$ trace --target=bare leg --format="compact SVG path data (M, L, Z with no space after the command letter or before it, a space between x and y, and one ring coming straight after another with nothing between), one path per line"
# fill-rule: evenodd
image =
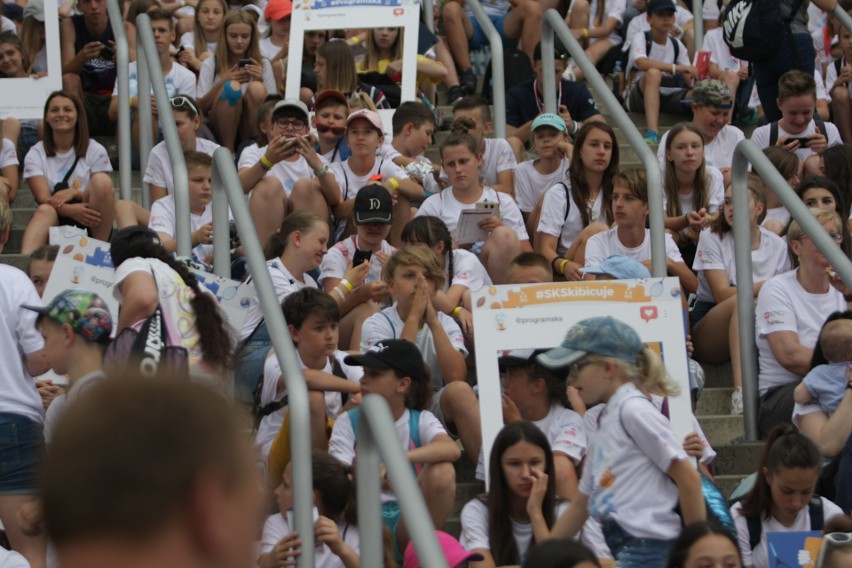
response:
M0 497L0 516L12 549L24 556L33 568L44 568L46 564L46 538L44 534L36 536L26 536L18 524L17 517L20 508L36 498L32 496L22 495L8 495Z
M660 107L660 96L659 91L662 75L660 70L652 68L647 70L640 80L638 86L642 91L644 103L644 108L647 124L647 129L650 131L658 132L658 127Z
M314 212L322 218L330 222L330 209L323 195L318 182L315 180L306 180L297 181L292 190L289 199L289 211L293 211L306 210Z
M526 152L523 141L519 138L515 136L508 136L506 139L510 145L515 155L516 159L518 163L525 161L526 156Z
M532 239L536 235L541 213L541 209L544 197L544 193L542 193L535 206L528 216L527 219L526 225L528 233ZM532 243L535 250L536 243Z
M267 91L262 82L256 81L252 81L249 85L242 99L243 109L240 117L240 121L238 131L243 139L251 138L257 135L257 110L267 95Z
M56 210L51 205L43 204L38 206L24 232L22 240L21 253L25 255L29 255L38 248L43 245L47 244L48 240L50 227L58 225L59 220Z
M507 280L506 274L508 266L512 259L522 252L520 241L514 231L504 226L499 226L491 233L484 246L480 258L494 284L504 284Z
M831 105L834 115L834 122L839 129L842 140L846 143L852 143L852 109L848 89L845 85L836 89L831 92Z
M250 210L257 234L262 246L265 246L271 236L279 231L286 211L287 199L284 189L280 181L275 176L266 176L253 189L249 205Z
M118 230L139 224L144 225L148 225L150 218L150 212L131 200L120 200L115 203L115 223Z
M443 82L444 85L448 88L459 85L459 78L455 63L446 42L444 38L438 36L438 42L434 47L437 61L443 64L447 72Z
M468 43L473 34L473 26L464 12L462 5L456 2L448 2L443 5L442 13L444 20L444 30L448 48L456 64L457 70L464 70L471 67Z
M540 41L541 35L542 7L537 0L522 0L509 11L504 23L504 32L507 37L520 40L520 47L528 56L532 63L535 45Z
M80 75L72 73L67 73L62 75L63 89L78 97L80 101L84 101L82 84Z
M100 214L100 223L96 226L91 227L91 233L92 237L104 241L109 241L110 234L112 230L115 213L115 190L109 175L102 172L92 174L88 187L83 196L83 201L92 209L97 210Z
M217 98L214 102L210 114L211 122L215 127L214 129L218 136L219 142L233 152L235 149L237 132L238 132L242 109L242 104L238 101L224 100ZM234 91L239 91L241 87L240 83L236 81L230 81L230 88ZM226 89L223 85L222 90Z
M426 465L418 477L418 482L423 495L433 523L435 527L442 527L451 513L455 498L456 482L454 465L448 461ZM398 525L397 542L400 550L404 550L410 538L408 531L402 519Z
M445 385L440 398L440 409L446 423L453 426L462 442L465 451L472 464L476 464L479 458L482 441L479 402L472 388L467 382L455 381Z

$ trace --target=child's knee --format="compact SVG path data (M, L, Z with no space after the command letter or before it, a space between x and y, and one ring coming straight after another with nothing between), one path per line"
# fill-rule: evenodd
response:
M316 391L310 390L308 392L309 406L312 418L316 419L320 417L324 419L326 410L325 395L324 391Z
M424 494L428 501L430 495L442 495L446 492L455 492L456 476L455 469L452 463L448 462L441 462L427 465L423 470L420 476L420 483L421 487L429 490Z
M662 76L662 71L656 68L649 68L645 73L643 78L646 84L650 83L659 84L661 80ZM646 93L648 92L645 89L642 90Z
M246 93L251 101L258 104L264 100L268 93L266 87L262 82L258 81L253 81L249 83Z
M251 200L253 201L256 199L260 201L266 202L277 199L282 199L285 194L283 186L280 180L273 176L264 177L253 189Z
M442 9L442 14L445 20L457 20L465 16L461 3L450 1L445 3Z
M478 400L472 388L467 382L461 381L454 381L445 385L441 394L441 405L449 407L462 408L466 411L478 410Z
M87 191L89 192L91 197L104 198L110 198L114 199L115 194L111 177L108 174L101 172L94 174L91 176Z

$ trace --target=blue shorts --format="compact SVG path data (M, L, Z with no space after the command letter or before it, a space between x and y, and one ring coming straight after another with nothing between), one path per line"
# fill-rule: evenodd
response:
M0 495L14 495L31 494L36 491L38 483L38 470L43 454L44 445L43 428L42 424L19 414L5 413L0 413Z
M653 566L665 566L673 541L641 538L637 538L625 530L615 521L611 519L607 519L600 523L606 543L616 561L619 568L643 568Z
M383 523L391 533L392 538L394 555L398 562L403 561L403 556L398 546L397 538L397 534L400 516L400 509L397 501L390 501L382 504L382 519Z
M470 17L473 27L473 35L469 42L470 49L477 49L486 45L490 45L487 36L476 18ZM513 44L515 40L512 40L506 37L504 29L504 21L509 13L498 16L494 15L489 15L489 19L495 27L502 40L504 45L509 44Z

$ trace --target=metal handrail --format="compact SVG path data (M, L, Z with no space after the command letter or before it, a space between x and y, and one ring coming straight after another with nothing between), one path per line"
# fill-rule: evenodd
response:
M544 107L546 112L557 113L554 50L554 32L559 37L583 73L591 90L603 99L612 119L625 135L629 143L641 160L645 168L647 181L652 261L652 272L655 277L663 277L667 275L665 250L662 187L662 180L659 162L626 112L621 106L600 74L585 54L584 50L571 33L560 14L555 9L548 9L544 15L542 25L542 64Z
M694 35L694 53L698 53L700 51L703 44L704 35L703 6L704 0L692 0L693 25Z
M142 172L142 207L150 211L151 203L150 184L144 180L144 172L146 172L151 150L154 145L153 127L150 120L138 120L139 154L140 171ZM144 50L139 47L137 55L137 108L141 117L143 108L149 110L146 116L150 113L151 105L151 88L150 75Z
M749 225L749 212L747 178L749 163L771 189L837 273L848 287L852 288L852 263L826 232L782 176L754 142L746 139L739 142L734 151L732 166L732 189L735 250L736 286L740 291L754 290L751 255L752 247ZM753 293L736 294L739 323L745 439L751 441L758 440L757 399L757 363L755 351L755 317Z
M188 172L164 80L162 67L156 47L149 16L143 13L136 17L137 39L154 92L159 120L168 151L174 183L177 251L178 256L191 256L191 241L190 214L188 179ZM146 121L150 123L151 112L149 87L139 82L139 124L141 129ZM144 149L140 148L140 154L146 154ZM137 64L137 69L144 66Z
M254 227L230 151L226 148L221 147L213 153L212 183L213 189L213 219L214 243L227 243L229 238L228 207L229 203L236 224L265 322L281 367L289 399L288 410L292 426L290 438L295 524L291 529L299 533L301 543L301 553L296 562L297 568L314 568L314 530L312 512L312 496L313 492L310 429L310 413L307 387L298 361L298 357L271 281L260 242Z
M489 42L491 51L493 111L492 116L495 135L498 138L506 138L506 114L505 91L504 58L502 38L485 12L478 0L466 0L465 5L469 7L485 34Z
M838 2L835 7L833 14L840 22L846 29L852 32L852 16L850 16L842 6L840 2Z
M368 395L363 400L358 420L358 463L357 476L358 526L360 541L361 566L383 566L383 557L380 485L380 460L384 460L388 476L396 494L403 498L399 500L401 514L413 542L421 566L432 568L447 568L447 562L438 543L430 516L410 463L401 450L394 426L394 421L387 403L380 395Z
M116 64L118 92L118 121L117 126L119 162L119 190L121 199L128 200L132 198L132 167L131 144L131 120L129 102L129 47L124 25L124 20L117 0L107 0L108 15L114 38L116 49Z

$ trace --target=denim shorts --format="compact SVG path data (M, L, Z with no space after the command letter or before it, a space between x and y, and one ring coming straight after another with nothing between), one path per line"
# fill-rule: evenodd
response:
M42 424L24 416L10 413L0 413L0 495L8 495L31 494L36 490L38 482L38 469L43 455L44 443Z
M470 48L475 49L490 44L487 36L476 18L470 17L473 27L473 35L469 42ZM496 29L501 38L504 45L513 45L516 41L509 38L505 35L504 26L504 21L509 13L498 16L494 15L489 15L490 20Z
M638 568L661 567L666 565L668 557L673 541L652 539L638 538L625 531L617 522L611 519L603 520L601 525L606 543L616 561L617 568Z
M265 321L263 321L253 333L246 339L236 366L235 379L235 398L242 402L251 402L254 390L263 374L265 361L272 344Z

